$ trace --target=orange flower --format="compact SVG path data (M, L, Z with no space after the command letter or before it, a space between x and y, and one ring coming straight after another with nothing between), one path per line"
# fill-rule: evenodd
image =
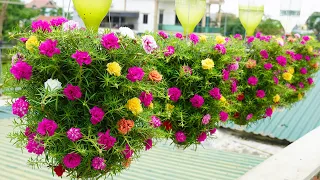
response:
M124 135L128 133L134 126L134 121L130 120L127 120L123 118L124 119L119 120L117 124L118 125L118 129L119 133Z
M156 70L152 70L149 74L149 76L148 76L151 81L160 82L162 79L162 75L157 71Z
M132 158L130 158L128 159L123 162L123 166L126 168L128 168L130 165L132 161Z
M318 61L317 63L316 63L312 65L314 67L312 68L318 69L319 65Z
M256 60L249 59L246 64L246 66L248 69L252 69L252 68L256 67Z

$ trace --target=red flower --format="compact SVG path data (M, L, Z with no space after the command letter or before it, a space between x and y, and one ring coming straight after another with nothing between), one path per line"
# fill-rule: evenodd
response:
M65 170L60 163L59 165L54 168L54 170L57 176L60 177L62 176L65 171Z
M240 117L240 113L239 112L235 112L234 114L234 118L239 118Z
M164 120L163 125L167 131L168 131L172 129L172 125L170 121L165 121Z
M245 97L244 94L239 94L237 98L238 101L240 101L244 100Z

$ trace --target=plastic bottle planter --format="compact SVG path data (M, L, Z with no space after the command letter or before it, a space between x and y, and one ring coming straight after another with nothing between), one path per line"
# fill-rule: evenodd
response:
M94 31L98 31L98 29L102 21L107 14L110 8L112 1L113 0L73 0L73 4L74 4L76 10L88 29L93 29Z
M175 0L175 4L176 12L178 18L184 30L184 34L187 35L193 32L195 27L200 21L203 17L206 11L206 0Z
M262 19L264 12L264 5L263 0L239 0L239 17L242 24L246 31L246 35L248 36L252 36L254 34L255 30L260 23Z

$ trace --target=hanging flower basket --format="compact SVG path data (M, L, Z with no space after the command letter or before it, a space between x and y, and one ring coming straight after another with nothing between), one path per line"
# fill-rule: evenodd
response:
M163 138L171 138L175 144L184 147L204 141L208 135L214 133L219 124L230 121L242 125L253 123L260 119L270 117L277 107L287 107L302 99L304 95L313 85L313 76L318 70L319 54L312 49L310 37L295 37L291 42L259 34L255 37L244 39L239 34L231 38L198 36L192 33L188 38L178 33L174 35L163 32L137 36L128 28L120 28L120 35L109 31L99 36L94 31L79 28L75 22L62 19L55 19L51 23L39 21L33 23L31 32L16 33L15 37L23 37L13 51L14 55L11 68L6 80L13 87L22 88L14 92L13 113L19 117L14 124L21 132L14 132L10 135L21 148L26 148L29 153L40 155L30 161L33 165L45 165L55 171L59 177L64 173L68 176L83 179L117 174L130 165L132 158L138 158L140 151L152 148L152 139Z

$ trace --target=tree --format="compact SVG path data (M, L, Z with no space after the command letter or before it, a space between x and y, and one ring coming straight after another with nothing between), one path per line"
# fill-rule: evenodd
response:
M221 20L221 34L223 34L223 36L225 31L226 33L225 35L228 36L235 34L240 34L244 35L245 34L245 30L242 25L239 19L233 14L223 14ZM225 29L226 27L226 31Z
M280 35L284 34L284 29L280 21L269 18L268 19L261 21L261 22L257 28L256 32L257 31L261 32L266 35Z
M3 25L5 18L7 10L8 4L8 0L6 0L6 2L2 4L0 15L0 32L4 31L3 30ZM3 37L2 33L0 33L0 41L2 41Z

